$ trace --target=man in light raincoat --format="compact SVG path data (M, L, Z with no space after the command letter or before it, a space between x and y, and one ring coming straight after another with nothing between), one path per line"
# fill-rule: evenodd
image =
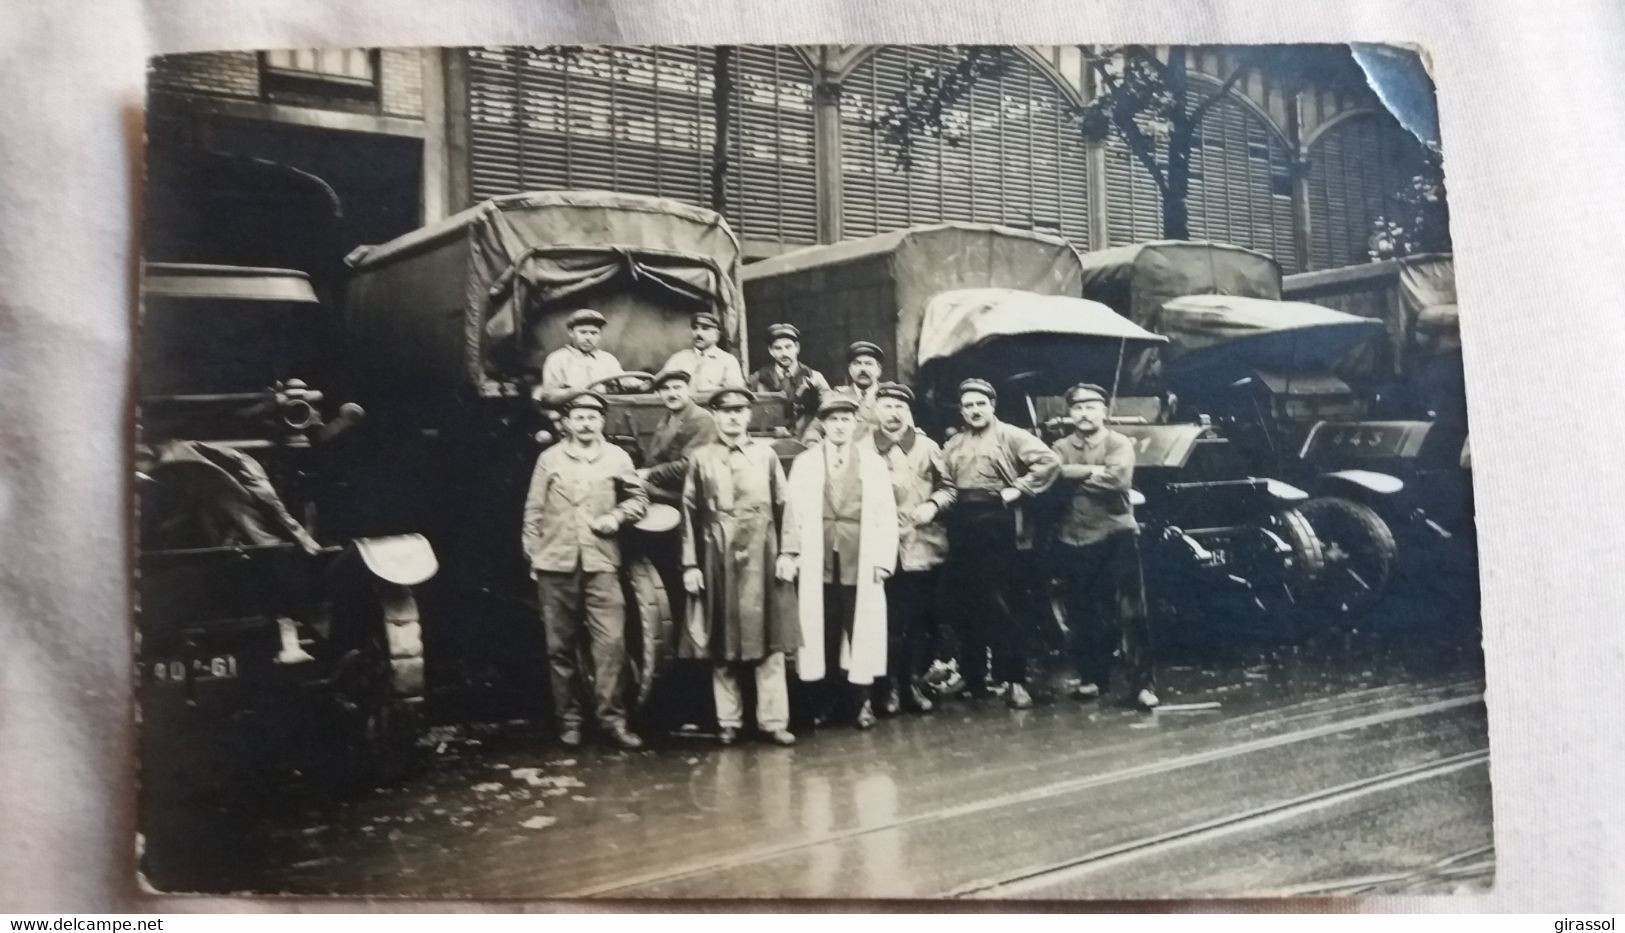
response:
M799 541L798 604L803 646L797 657L798 677L804 682L822 682L815 703L815 720L832 718L846 699L858 728L867 729L876 721L870 694L875 680L887 674L887 606L885 582L896 569L899 533L895 499L888 467L870 439L856 440L859 403L849 396L831 393L818 409L826 433L822 444L806 450L793 461L789 478L789 510L798 520L794 529Z

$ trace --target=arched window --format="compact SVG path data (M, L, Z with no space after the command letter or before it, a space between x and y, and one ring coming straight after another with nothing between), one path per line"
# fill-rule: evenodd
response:
M855 69L841 84L843 232L848 239L918 224L953 220L992 223L1063 234L1082 249L1089 245L1085 148L1067 112L1067 100L1061 88L1034 65L1017 55L1004 77L978 83L968 99L945 116L946 138L917 140L913 168L904 172L872 122L907 84L913 67L947 66L961 53L953 48L896 46L879 49Z
M1203 119L1192 154L1191 181L1187 204L1191 237L1242 245L1273 256L1287 273L1297 272L1293 239L1291 152L1283 138L1256 112L1231 94L1214 106Z
M1423 154L1419 142L1385 114L1369 113L1350 117L1334 126L1311 144L1309 153L1308 192L1310 223L1310 260L1313 268L1329 268L1367 262L1372 225L1378 216L1395 217L1395 196L1423 169Z
M527 190L594 189L669 197L709 207L710 180L717 124L713 94L716 51L709 47L477 48L469 51L470 188L475 200ZM738 236L806 244L816 240L816 184L811 71L789 47L740 47L733 56L726 217Z
M1274 256L1286 272L1295 271L1291 196L1291 151L1278 132L1260 115L1231 92L1205 114L1192 147L1190 185L1187 200L1189 236L1245 246ZM1159 238L1163 235L1161 195L1148 172L1134 157L1121 137L1114 132L1107 145L1109 230L1114 245ZM1192 74L1188 105L1192 108L1220 85ZM1166 153L1159 153L1159 164L1166 167Z

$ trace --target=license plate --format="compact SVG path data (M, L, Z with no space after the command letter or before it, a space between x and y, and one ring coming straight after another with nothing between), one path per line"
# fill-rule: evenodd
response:
M238 677L238 661L234 654L224 654L215 656L186 659L168 659L153 661L148 664L148 678L153 682L163 684L182 684L188 681L200 681L230 679Z

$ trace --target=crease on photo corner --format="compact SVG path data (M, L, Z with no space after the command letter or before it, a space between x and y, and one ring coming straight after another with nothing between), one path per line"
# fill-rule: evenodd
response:
M1372 43L1350 42L1347 47L1364 74L1367 84L1383 105L1405 130L1436 155L1441 149L1436 91L1431 54L1417 43Z

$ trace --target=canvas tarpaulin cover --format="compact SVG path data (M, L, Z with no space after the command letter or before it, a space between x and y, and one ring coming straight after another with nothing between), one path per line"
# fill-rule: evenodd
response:
M1170 340L1164 351L1164 376L1179 382L1229 380L1256 369L1289 372L1333 371L1356 348L1382 334L1381 322L1303 302L1276 301L1216 295L1193 295L1165 301L1148 326Z
M1082 296L1107 304L1136 323L1146 327L1166 301L1190 295L1222 295L1275 300L1281 297L1281 272L1275 261L1264 254L1219 242L1154 241L1092 252L1082 256L1083 278Z
M630 369L653 369L688 342L688 316L704 309L718 314L728 346L744 345L743 302L738 283L741 255L738 241L719 214L668 199L590 191L533 193L496 198L382 246L359 249L349 258L354 270L347 311L353 332L400 371L437 384L469 383L482 391L516 378L522 366L536 367L545 353L567 342L563 320L575 308L588 304L608 317L602 345ZM443 323L452 301L457 305L451 325Z
M1008 289L963 289L939 293L926 305L919 354L919 386L930 391L950 390L959 380L972 375L999 383L1015 379L1028 394L1057 394L1081 380L1113 385L1148 347L1165 343L1165 338L1142 329L1102 304L1070 296L1042 295Z
M927 303L938 294L951 289L994 287L1016 289L1037 294L1078 296L1080 280L1078 255L1066 239L1047 234L993 225L962 223L946 223L913 227L843 243L803 249L745 267L746 282L805 280L812 287L828 281L827 275L863 266L882 256L888 266L883 324L893 331L897 379L912 384L919 369L923 327ZM778 313L764 307L754 311ZM883 341L879 333L867 337Z
M1423 354L1459 351L1461 347L1460 326L1454 271L1453 257L1448 255L1429 255L1402 260L1400 265L1399 288L1406 317L1411 324L1414 349Z

